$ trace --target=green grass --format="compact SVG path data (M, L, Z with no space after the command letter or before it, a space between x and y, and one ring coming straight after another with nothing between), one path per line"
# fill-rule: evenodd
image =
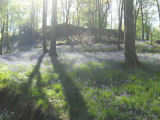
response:
M72 70L67 71L67 73L72 80L73 84L77 87L84 100L86 104L88 114L97 120L125 120L134 119L138 120L147 119L152 119L156 120L160 119L160 72L159 68L154 66L155 69L151 69L154 67L146 64L146 68L134 69L127 69L123 68L122 62L114 61L111 62L107 61L101 63L89 62L85 64L73 67ZM45 62L45 65L50 67L50 69L46 68L41 68L32 79L32 83L30 85L28 89L29 93L23 92L24 87L23 86L24 84L28 84L28 80L31 73L34 71L32 66L25 67L21 65L17 66L17 70L12 72L11 68L16 66L9 66L6 64L0 65L0 87L11 87L17 91L22 93L31 99L35 100L37 107L41 105L44 109L44 112L50 105L50 104L54 106L57 115L63 118L69 118L70 114L70 105L67 100L64 89L64 85L60 79L60 73L56 72L49 63L50 62ZM77 99L77 103L72 103L77 105L79 101ZM66 64L66 66L71 66L71 64Z
M56 41L56 44L66 44L67 42L67 40L63 40L65 41Z
M150 41L146 41L142 43L136 43L136 49L138 53L159 53L160 51L160 46L156 43L153 42L153 45L150 44ZM101 45L103 44L95 44L95 46L92 46L88 47L90 46L85 46L81 48L81 51L86 52L91 52L93 53L96 52L94 53L99 52L111 52L118 51L118 49L116 45L111 46L113 47L108 47L108 48ZM124 47L122 44L121 47L122 51L124 48Z
M150 44L147 40L146 42L139 44L136 45L137 51L137 52L144 53L159 53L160 51L160 46L158 44L154 43L152 44L154 45L150 45Z
M159 76L155 74L152 72L148 72L142 69L141 70L135 69L136 70L131 70L119 68L108 68L107 70L108 65L105 63L100 64L92 63L87 64L87 65L76 68L72 74L72 76L79 80L78 82L81 87L81 92L84 96L90 112L98 118L99 120L104 119L119 119L123 120L125 119L127 120L131 118L135 118L140 120L146 118L151 119L160 118L160 109L159 105L160 101L159 95L160 91L160 85Z
M98 47L92 48L87 48L89 47L83 48L84 53L85 52L93 52L91 53L98 52L108 52L117 51L117 47L115 46L116 47L106 48L96 48Z

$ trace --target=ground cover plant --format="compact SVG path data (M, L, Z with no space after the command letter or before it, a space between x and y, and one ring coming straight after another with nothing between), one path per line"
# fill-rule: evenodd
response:
M160 30L160 0L0 0L0 120L160 120Z
M38 58L38 62L36 57L34 62L29 63L25 59L30 58L36 53L41 52L37 48L33 50L32 54L27 54L27 52L24 52L24 54L29 55L25 57L23 62L16 63L16 59L13 63L14 56L10 56L10 60L5 60L1 58L2 63L0 67L0 85L2 90L7 87L12 89L16 92L15 96L20 93L26 97L23 99L29 99L33 100L35 109L41 107L43 112L48 111L49 106L54 106L54 114L58 117L62 119L70 118L77 119L76 112L80 113L80 119L122 119L120 120L129 119L159 119L160 115L159 102L159 87L160 89L159 79L160 75L159 74L160 69L157 67L158 63L152 63L149 61L156 61L155 57L147 55L148 59L140 54L140 58L144 60L144 65L141 69L137 68L134 69L124 68L123 64L123 53L113 51L108 53L100 52L94 52L91 55L90 52L80 52L75 50L72 55L66 51L70 51L71 48L66 47L63 53L59 47L60 53L59 59L55 61L50 59L49 55L43 55L43 52ZM70 59L68 59L68 55L64 54L70 54ZM122 55L121 59L116 56ZM83 103L84 108L80 109L82 107L81 103ZM105 57L105 56L109 55L109 58ZM17 108L11 110L15 110L19 108Z

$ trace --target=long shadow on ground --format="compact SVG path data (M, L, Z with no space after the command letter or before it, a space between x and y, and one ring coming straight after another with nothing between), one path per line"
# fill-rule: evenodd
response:
M39 70L40 70L40 67L42 62L45 55L46 54L42 54L39 58L37 63L32 72L29 76L29 77L28 81L26 85L27 85L27 88L31 86L33 78L36 76L39 78L37 78L40 82L41 78L41 74Z
M29 77L28 81L20 86L17 92L16 90L15 90L11 88L5 88L1 90L0 91L0 115L4 108L14 113L16 118L12 120L58 120L58 118L54 110L53 105L51 105L46 97L45 93L43 91L43 85L41 81L41 77L40 68L44 55L41 55L39 58L37 63ZM38 100L43 101L44 104L43 104L38 105L37 102ZM44 108L44 105L45 105L46 108Z
M47 108L43 113L42 111L42 107L40 107L40 108L36 113L38 117L39 118L34 118L34 120L56 120L60 119L56 116L55 117L55 113L53 105L51 105L46 97L46 94L42 91L44 90L42 90L44 86L43 85L41 81L42 80L41 78L40 67L42 62L45 55L46 54L44 54L40 56L37 63L34 68L32 72L29 76L29 78L27 82L27 83L24 84L21 89L22 89L23 93L26 95L27 99L32 100L36 101L35 102L39 100L42 100L47 107ZM36 94L34 93L35 94L31 93L34 91L35 92L36 90ZM33 85L33 82L37 83ZM35 80L37 81L34 81L34 79L35 77L36 78Z
M51 59L55 72L59 73L63 88L64 88L63 90L66 98L66 102L67 101L69 105L70 119L73 120L87 120L94 119L88 114L87 110L83 97L76 86L74 84L71 78L67 74L64 69L62 64L56 59L58 58L51 58Z

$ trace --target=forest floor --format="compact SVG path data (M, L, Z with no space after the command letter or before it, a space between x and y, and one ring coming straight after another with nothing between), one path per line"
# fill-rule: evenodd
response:
M160 52L159 45L150 45L147 43L141 42L137 42L138 57L144 66L141 68L128 69L123 67L124 59L124 55L123 51L117 51L116 45L107 45L97 44L81 47L80 45L72 46L63 45L57 47L58 55L58 59L50 58L48 54L44 55L40 46L35 46L32 48L21 50L16 49L11 54L7 54L0 56L0 87L2 90L7 88L15 90L16 95L20 93L20 94L24 95L24 99L33 100L35 108L42 108L42 113L44 112L43 116L49 116L46 112L54 114L55 118L77 120L93 120L91 119L100 120L141 120L143 119L148 120L152 119L156 120L160 119L160 66ZM7 108L7 105L3 105L11 112L15 112L15 117L23 120L28 120L26 119L22 119L22 116L16 115L16 111L17 107L11 108ZM24 114L30 110L24 110L23 113ZM33 112L36 114L39 109L37 109ZM1 113L0 119L5 116ZM34 115L29 118L32 120L35 115ZM2 111L0 103L0 112Z

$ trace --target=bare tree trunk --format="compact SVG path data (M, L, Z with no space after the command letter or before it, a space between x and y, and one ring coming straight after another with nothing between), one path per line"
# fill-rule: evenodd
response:
M151 44L152 46L153 44L153 37L152 36L153 36L151 32Z
M108 26L107 27L108 19L108 11L110 8L109 0L107 0L106 3L105 18L105 23L104 21L105 27L106 30Z
M61 0L62 12L62 17L63 21L62 19L63 23L65 23L65 14L64 10L65 12L64 7L63 0Z
M78 36L80 41L81 47L82 45L81 32L80 29L80 21L79 8L79 0L77 0L77 25L79 30L78 31Z
M97 21L98 15L98 0L96 0L96 6L95 4L96 8L95 17L95 22L94 35L95 39L94 37L95 41L93 42L97 42L98 37L97 39L97 32L96 34L97 29L97 25L98 19Z
M158 11L159 15L159 29L160 27L160 2L157 0L156 0L157 4Z
M7 19L9 19L9 15L7 14L9 14L7 10L6 23L6 31L5 29L6 33L7 46L7 52L9 52L11 48L10 45L10 41L8 35L8 28L9 30L8 25L9 20Z
M70 0L66 0L66 30L67 30L68 25L70 21L69 19L70 15L70 14L71 1ZM69 40L69 37L67 31L66 32L65 30L66 35L66 39Z
M101 0L98 0L98 12L99 24L99 41L100 43L102 38L101 37L101 28L102 30L101 23L102 25L101 20Z
M122 32L122 22L123 12L124 4L124 0L122 0L120 13L119 20L118 34L118 39L117 44L118 50L121 50L120 45L120 40Z
M142 0L140 1L141 9L141 14L142 26L142 40L144 40L144 21L143 8L143 1Z
M66 0L66 13L67 11L66 16L66 24L68 24L68 13L69 15L68 10L69 12L68 8L69 10L68 6L69 8L68 4L68 0Z
M138 1L136 0L136 9L138 6L138 10L135 9L135 13L134 11L135 15L135 37L137 40L137 33L136 35L137 29L137 19L139 14L140 6Z
M150 39L150 35L149 28L150 30L148 23L148 16L146 12L146 21L145 19L146 25L146 30L147 36L146 40L149 40Z
M50 50L49 55L52 57L56 57L57 56L56 47L56 32L57 18L57 0L52 0L52 37L50 45Z
M44 53L48 52L47 47L46 41L47 35L47 31L46 33L47 27L47 0L43 0L43 53Z
M140 63L137 56L135 46L134 25L134 16L133 11L134 9L133 0L125 0L125 14L124 21L125 19L124 23L125 21L125 66L128 67L136 67L140 65Z
M34 0L32 0L31 13L31 24L30 22L31 26L31 41L35 40L34 39L34 33L35 27L34 29L35 25L34 27L35 23L35 11L34 4Z
M104 22L105 17L103 16L105 16L104 13L104 2L105 1L101 0L101 14L102 12L101 16L102 14L101 19L101 33L102 31L101 36L103 32L103 35L105 35L105 31Z
M112 0L111 2L111 30L113 27L113 15L112 11L113 7L112 4Z
M4 30L5 26L4 21L2 27L1 31L1 35L0 48L0 55L4 54L3 53L2 49L3 45Z

